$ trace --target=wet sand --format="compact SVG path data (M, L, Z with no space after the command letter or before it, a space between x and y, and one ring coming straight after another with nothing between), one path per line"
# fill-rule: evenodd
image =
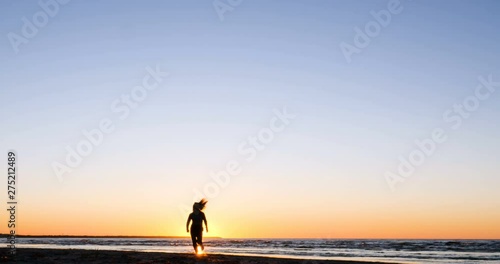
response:
M382 263L380 262L339 261L327 260L302 260L278 258L220 255L196 256L193 254L171 253L143 252L121 251L89 250L57 249L17 249L17 254L13 257L8 254L7 250L0 250L0 263L28 263L47 264L80 263L85 264L130 263L144 264L165 263L179 264L188 263L221 263L228 264L233 263L252 264L256 263L287 264L317 264L321 263L330 264L351 264Z

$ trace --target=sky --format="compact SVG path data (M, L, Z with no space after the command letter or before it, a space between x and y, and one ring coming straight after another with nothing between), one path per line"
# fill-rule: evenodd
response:
M6 1L0 1L0 99L0 146L5 158L9 149L17 152L17 233L29 235L107 235L184 236L186 219L192 203L203 196L209 200L206 210L210 236L249 238L500 238L500 162L500 90L500 66L499 1L406 1L263 1L68 1ZM6 181L0 194L7 203ZM0 233L9 232L7 225L1 224ZM0 169L7 172L6 157ZM95 145L85 134L93 134ZM3 213L0 217L7 224L7 215Z

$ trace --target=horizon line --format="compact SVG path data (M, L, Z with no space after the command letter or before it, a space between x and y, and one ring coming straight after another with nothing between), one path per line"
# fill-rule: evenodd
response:
M309 237L299 238L286 237L274 238L252 237L227 237L211 236L207 236L203 238L218 239L291 239L295 240L302 239L316 240L323 239L351 240L500 240L500 238L313 238ZM159 236L137 235L28 235L16 234L15 237L18 238L51 238L49 237L56 238L165 238L169 239L174 238L185 238L190 239L190 236ZM0 237L10 237L11 234L0 233Z

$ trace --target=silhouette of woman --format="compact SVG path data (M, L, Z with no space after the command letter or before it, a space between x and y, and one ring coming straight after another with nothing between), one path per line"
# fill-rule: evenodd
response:
M201 248L203 252L204 248L202 240L203 227L202 222L206 223L205 224L206 230L208 233L208 228L207 221L205 215L202 211L208 201L205 199L203 199L199 202L195 202L193 205L193 212L189 216L186 225L187 232L190 232L189 228L189 224L192 220L191 231L191 236L194 249L197 254L198 252L198 244Z

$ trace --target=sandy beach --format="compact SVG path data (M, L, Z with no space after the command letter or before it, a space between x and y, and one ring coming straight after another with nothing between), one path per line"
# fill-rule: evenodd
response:
M237 256L219 255L197 256L191 254L146 252L118 251L90 250L74 250L70 249L66 250L46 249L17 249L17 254L14 256L8 255L6 250L1 251L0 263L35 263L39 264L78 263L84 264L125 263L150 264L157 263L201 263L222 263L226 264L235 263L252 264L256 263L287 264L318 264L322 263L337 264L347 264L378 263L376 262L342 261L324 260L302 260L279 258Z

